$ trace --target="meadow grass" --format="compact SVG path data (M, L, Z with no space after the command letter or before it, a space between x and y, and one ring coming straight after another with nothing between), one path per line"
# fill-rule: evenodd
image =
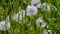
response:
M52 30L52 34L60 34L60 0L41 0L41 3L48 2L46 3L54 5L57 9L57 11L54 10L56 9L51 8L51 11L50 12L46 11L42 12L42 9L39 8L38 10L38 14L37 14L34 16L28 17L30 16L25 16L22 21L21 23L14 21L16 20L11 19L12 18L11 15L15 14L13 13L18 13L20 11L18 10L23 10L21 9L26 10L27 5L31 4L31 1L29 0L0 0L0 15L5 16L1 18L0 17L0 21L5 20L5 19L9 14L10 18L10 23L11 22L10 24L11 26L9 30L4 31L0 31L0 34L42 34L42 32L44 29L51 30ZM47 28L47 26L44 28L39 27L39 29L36 25L36 23L35 23L38 18L41 17L42 15L44 20L47 24L48 26L49 24L49 28ZM25 21L27 23L24 23L24 19ZM30 24L28 27L29 22ZM55 19L56 20L53 19L54 17ZM20 6L20 9L19 8ZM49 19L51 20L48 20Z

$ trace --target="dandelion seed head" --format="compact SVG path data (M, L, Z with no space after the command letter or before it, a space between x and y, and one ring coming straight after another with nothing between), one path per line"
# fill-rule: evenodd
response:
M46 23L44 21L42 24L42 27L46 27Z
M10 27L10 23L7 23L6 26L8 30Z
M46 24L43 20L42 18L38 18L36 21L37 28L38 26L39 28L41 24L41 27L45 27L46 25Z
M29 6L28 4L26 11L26 15L29 16L34 16L37 12L38 11L36 7L32 6Z
M52 34L52 31L50 30L48 30L48 33Z
M47 11L45 10L50 11L50 7L47 3L43 3L42 5L43 11Z
M48 34L48 32L45 28L45 30L43 30L43 34Z
M4 31L10 28L10 23L6 23L5 21L1 21L0 24L0 30Z
M13 15L13 19L17 21L18 23L18 20L21 20L22 20L22 19L25 15L25 10L22 10L18 12L18 13ZM18 18L19 18L19 19L18 19Z
M41 8L41 4L40 0L32 0L31 3L31 5L35 6L37 8Z

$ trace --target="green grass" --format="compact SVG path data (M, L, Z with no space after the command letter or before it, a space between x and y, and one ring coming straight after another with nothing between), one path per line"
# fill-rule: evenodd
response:
M60 0L45 0L47 1L41 0L41 4L42 3L46 2L55 6L55 8L56 6L58 10L56 12L54 9L49 12L42 12L42 9L38 9L38 14L36 14L36 15L31 17L27 16L25 16L23 20L22 19L22 23L19 24L19 22L16 22L14 19L13 21L10 17L11 24L10 22L11 25L11 28L8 30L4 31L0 31L0 34L42 34L42 32L44 29L51 30L52 30L52 34L55 34L56 31L56 34L60 34L60 14L59 15L60 11ZM26 9L27 5L31 4L30 3L30 0L0 0L0 15L5 16L2 18L0 18L0 21L4 20L9 14L10 16L14 14L14 13L18 13L18 11L23 9L24 11ZM40 17L43 16L44 20L47 24L48 26L49 24L49 28L45 27L46 28L40 28L36 27L36 24L35 23L38 18ZM25 23L26 21L25 25L23 22L25 18ZM28 23L31 23L29 27L28 24ZM50 21L47 19L50 18ZM57 20L52 19L55 18ZM21 9L18 8L21 7ZM57 29L58 27L59 29ZM39 16L39 14L40 14L40 15Z

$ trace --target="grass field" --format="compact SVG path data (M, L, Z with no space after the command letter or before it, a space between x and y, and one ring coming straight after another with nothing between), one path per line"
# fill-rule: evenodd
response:
M3 30L0 29L0 34L60 34L60 0L40 0L41 3L42 5L43 3L47 3L48 5L50 5L50 11L49 8L46 7L45 9L47 8L48 10L43 10L44 8L36 8L36 10L35 10L35 7L33 5L34 9L30 6L30 8L28 10L27 7L28 5L31 5L31 2L32 0L0 0L0 23L2 22L3 23L2 21L4 20L4 21L6 21L5 23L7 22L8 23L9 20L9 23L10 23L10 28L9 29ZM31 12L31 14L27 12L27 13L25 12L25 13L23 13L23 10L25 10L25 11L29 11L31 7L31 11L33 9L34 11L37 11L37 13L35 15L32 15L32 14L34 14L35 12L34 12L33 13ZM39 18L42 18L42 19L40 19L38 22L39 22L38 24L36 24L37 21ZM6 25L3 26L0 24L0 28L1 28L1 26L2 26L2 29L5 29L3 27ZM43 21L46 24L40 23L40 21ZM20 13L22 13L21 16L23 16L20 18L19 14L20 15ZM7 16L9 16L9 19L6 20ZM15 14L18 14L18 15L14 16ZM53 6L55 6L53 7ZM28 15L28 14L30 14ZM20 19L22 19L20 20ZM43 7L43 6L42 6ZM54 7L55 7L55 8ZM49 11L48 10L49 10ZM27 15L26 14L27 14ZM31 16L32 15L32 16ZM17 17L18 16L18 17ZM43 25L42 25L43 24ZM7 25L8 26L8 25ZM6 27L5 28L6 28Z

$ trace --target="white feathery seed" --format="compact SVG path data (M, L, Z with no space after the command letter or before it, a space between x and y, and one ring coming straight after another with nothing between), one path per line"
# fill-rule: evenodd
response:
M18 23L18 20L22 20L22 19L25 15L25 10L21 10L23 11L19 11L18 13L13 15L13 19L17 21Z
M45 28L43 31L43 34L48 34L48 32Z
M10 28L10 24L9 17L8 15L7 18L4 20L0 22L0 30L4 31L9 29Z
M31 5L36 7L37 8L41 8L41 1L39 0L32 0L31 3Z
M42 6L42 10L44 11L48 10L46 11L50 11L51 10L50 5L46 4L48 3L43 3Z
M26 9L26 15L29 16L34 16L37 12L38 11L36 7L34 6L32 6L28 5Z
M44 27L46 26L46 24L43 20L42 18L39 18L36 20L36 23L37 27L41 27L39 26Z

